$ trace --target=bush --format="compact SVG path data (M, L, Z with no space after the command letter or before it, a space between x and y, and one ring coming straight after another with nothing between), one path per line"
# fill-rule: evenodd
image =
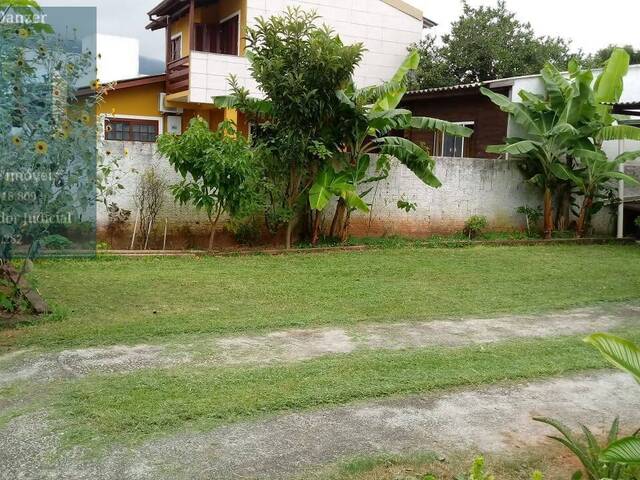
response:
M526 220L527 229L527 233L531 236L533 230L542 218L543 216L543 212L542 207L532 208L525 205L518 208L517 213L524 215Z
M482 216L473 216L468 219L465 225L464 233L471 239L475 238L481 234L484 229L488 227L488 221L486 217Z
M251 246L256 244L260 238L261 231L259 223L255 217L251 217L244 219L231 219L225 227L226 230L233 234L235 239L238 244Z
M61 235L55 234L45 237L42 241L42 243L45 248L51 250L65 250L69 249L73 247L73 242L67 238Z

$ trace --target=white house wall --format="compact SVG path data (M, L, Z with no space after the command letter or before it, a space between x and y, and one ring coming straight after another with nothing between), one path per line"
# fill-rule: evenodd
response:
M355 75L357 83L361 86L371 85L390 79L407 55L407 49L410 44L422 40L422 21L415 18L379 0L248 0L248 25L254 26L258 17L267 17L281 13L288 7L297 5L308 11L315 10L321 18L319 23L325 23L334 29L346 44L363 43L367 51Z

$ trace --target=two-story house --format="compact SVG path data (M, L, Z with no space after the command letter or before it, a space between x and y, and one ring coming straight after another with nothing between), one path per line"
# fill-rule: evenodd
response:
M435 25L418 9L401 0L164 0L149 12L148 30L164 31L166 39L166 74L119 80L98 109L99 121L104 124L105 140L103 148L111 155L120 157L124 169L134 168L140 172L150 165L158 167L170 183L177 178L170 168L156 153L155 140L163 132L182 133L194 116L202 116L214 129L224 119L234 120L242 132L248 133L248 126L242 115L233 110L222 110L214 107L212 97L229 93L228 78L231 73L257 97L260 93L250 74L243 32L247 26L255 25L259 17L267 18L281 13L289 6L317 12L320 22L330 26L346 44L363 43L367 51L354 77L359 86L377 84L391 78L406 57L408 45L420 41L424 29ZM198 230L201 219L192 210L168 203L161 215L171 226L170 231L185 229ZM135 191L137 175L129 175L123 181L125 189L113 200L126 209L135 210L133 195ZM106 211L99 211L99 229L103 230L107 222ZM181 246L177 240L172 245Z
M355 76L358 85L362 86L379 83L390 78L407 55L407 46L422 39L422 29L435 25L424 17L420 10L400 0L164 0L149 12L148 30L164 30L166 37L166 74L120 81L98 112L112 116L106 120L112 127L108 135L110 140L150 141L157 134L168 131L180 134L194 115L204 116L214 126L225 118L234 119L241 129L246 129L242 118L232 111L224 112L214 107L212 97L229 93L228 76L233 73L254 95L261 95L249 72L249 62L245 54L245 41L242 33L246 27L255 24L257 18L279 14L291 5L318 12L322 22L334 29L346 44L362 42L367 50Z

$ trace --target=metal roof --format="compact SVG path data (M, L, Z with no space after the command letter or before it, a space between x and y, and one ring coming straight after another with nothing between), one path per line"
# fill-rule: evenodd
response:
M439 87L410 91L405 94L408 95L414 95L423 94L444 92L465 90L469 89L478 88L492 82L477 82L475 83L463 84L451 86Z

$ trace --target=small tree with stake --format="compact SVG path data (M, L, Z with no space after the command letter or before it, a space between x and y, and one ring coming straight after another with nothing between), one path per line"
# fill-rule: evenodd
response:
M246 139L236 131L235 126L230 122L222 122L216 131L211 131L207 122L200 118L195 118L190 123L189 129L181 136L165 134L158 139L158 151L167 158L172 166L183 178L181 182L171 187L175 200L182 204L190 204L206 213L211 229L208 247L211 251L214 245L216 229L223 214L234 215L242 211L244 207L251 203L255 189L255 169L253 163L253 155Z

